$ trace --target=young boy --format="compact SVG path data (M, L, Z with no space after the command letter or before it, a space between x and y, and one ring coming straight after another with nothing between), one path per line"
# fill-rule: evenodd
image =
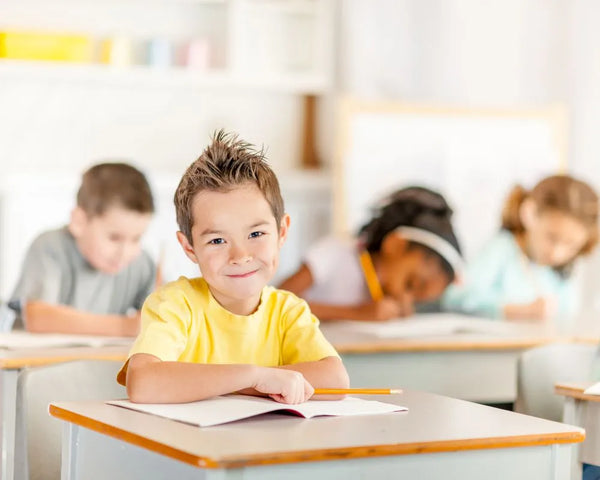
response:
M34 240L27 253L19 280L11 299L11 305L20 306L21 314L16 326L24 326L29 332L48 332L121 336L135 336L139 331L139 310L145 299L155 286L155 265L149 256L141 250L140 241L150 222L154 207L151 191L145 176L132 166L121 163L103 163L92 167L84 173L77 197L77 204L72 213L68 226L42 234Z
M119 383L125 384L131 401L157 403L189 402L234 392L269 396L279 402L292 404L305 401L313 395L313 387L344 388L348 386L348 376L336 352L319 330L318 321L311 313L307 304L292 294L266 285L274 274L278 264L279 251L286 238L290 220L284 208L276 176L266 163L263 154L236 137L221 131L213 137L213 142L185 172L175 194L176 215L180 230L177 237L185 253L200 269L203 277L190 279L184 277L161 288L148 298L142 310L142 329L118 378Z

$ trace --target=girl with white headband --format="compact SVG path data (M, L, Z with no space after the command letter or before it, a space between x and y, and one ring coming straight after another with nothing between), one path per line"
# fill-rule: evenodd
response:
M375 214L371 221L361 228L357 239L344 239L336 237L327 237L316 243L308 252L299 270L281 284L280 288L290 290L308 301L313 313L322 320L352 319L357 320L384 320L413 314L416 303L435 301L460 272L462 264L460 249L451 224L452 211L443 197L439 194L423 187L409 187L397 191L388 198Z

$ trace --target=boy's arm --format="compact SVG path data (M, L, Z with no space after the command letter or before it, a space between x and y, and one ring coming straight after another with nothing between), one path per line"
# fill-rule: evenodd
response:
M131 316L123 315L109 315L95 314L76 309L65 305L57 305L39 301L31 301L26 303L24 310L25 326L27 331L35 333L55 333L101 335L112 336L135 336L139 333L140 325L140 317L139 312Z
M130 401L141 403L180 403L196 401L216 396L244 390L251 389L269 396L278 402L292 404L303 402L313 394L313 389L303 376L297 373L275 368L270 368L244 364L200 364L183 362L163 361L150 354L139 353L132 356L128 362L126 386Z
M340 358L332 356L317 361L307 362L281 366L279 368L288 370L292 370L301 373L307 381L311 384L313 388L339 388L343 389L348 388L350 383L348 374ZM319 396L319 399L323 399L327 396Z
M349 377L341 360L337 357L325 357L321 360L310 362L306 362L276 367L281 369L292 370L301 373L306 380L310 383L313 388L339 388L344 389L349 387ZM322 400L336 400L343 397L335 395L321 395L315 398ZM241 393L252 395L261 395L255 390L251 388L238 391Z

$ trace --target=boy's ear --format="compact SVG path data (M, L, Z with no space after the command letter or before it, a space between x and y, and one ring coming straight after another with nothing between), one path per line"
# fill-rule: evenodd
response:
M381 252L385 255L395 255L406 250L408 246L408 241L398 233L393 233L393 232L385 236L381 244Z
M537 216L537 207L534 201L530 198L526 198L522 203L519 209L519 217L523 226L527 230L531 228Z
M185 235L181 231L177 231L176 233L178 241L183 249L187 257L194 263L198 264L198 260L196 256L192 246Z
M284 215L281 220L280 224L279 233L279 248L281 248L285 242L286 239L288 234L290 223L290 218L289 214L284 214Z
M71 211L71 215L69 225L69 230L72 235L76 238L80 237L83 233L86 223L87 225L88 218L87 214L81 207L77 206Z

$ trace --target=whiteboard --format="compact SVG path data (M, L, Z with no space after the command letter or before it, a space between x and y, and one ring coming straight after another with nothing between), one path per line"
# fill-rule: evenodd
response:
M425 186L441 192L454 210L453 224L466 258L472 257L499 228L502 207L509 191L517 182L529 189L542 177L566 170L566 110L559 106L535 109L479 109L424 106L362 101L346 98L341 100L339 107L333 200L334 230L338 233L355 233L371 217L372 209L383 197L399 188L411 185Z

